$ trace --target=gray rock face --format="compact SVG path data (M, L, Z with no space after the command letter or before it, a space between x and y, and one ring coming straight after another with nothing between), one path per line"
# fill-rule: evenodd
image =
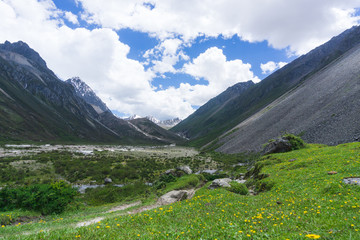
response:
M247 181L243 179L235 179L237 180L233 180L241 184L243 184Z
M165 194L158 199L157 203L163 205L165 205L173 203L187 199L191 199L194 196L195 192L193 189L191 190L177 190L171 191Z
M223 178L221 179L215 179L208 188L209 189L215 189L221 187L230 187L230 184L229 184L232 180L229 178Z
M186 165L184 166L177 167L177 169L182 171L186 173L187 174L192 174L192 171L190 167Z
M322 70L316 72L304 80L300 86L288 92L258 112L236 126L237 131L224 136L219 142L224 144L216 150L227 153L234 153L246 151L259 151L264 143L270 139L275 138L285 132L296 134L302 133L302 138L305 142L332 145L354 141L358 138L360 131L360 122L358 106L360 106L360 85L358 77L360 73L359 63L360 53L360 44L358 44L338 58Z
M204 170L200 170L197 172L195 173L198 174L205 173L213 175L214 174L218 172L218 171L222 171L221 170L215 169L206 169Z
M68 79L66 82L74 87L75 91L77 95L78 96L82 98L89 104L93 107L95 111L99 114L103 112L110 111L107 107L105 103L101 100L89 86L78 77L73 77L75 78Z
M350 177L352 178L347 178L343 179L343 181L345 184L349 184L360 185L360 177Z
M104 184L108 184L112 183L112 179L110 178L105 178L104 180Z
M287 152L292 150L292 146L290 142L286 139L282 138L279 138L274 141L269 143L264 147L263 154L279 153L283 152Z
M246 113L247 105L253 108L255 103L265 98L274 97L271 101L268 101L252 115L233 128L234 132L229 131L220 138L219 145L224 144L216 150L227 153L234 153L246 151L260 151L263 144L270 139L275 138L285 132L302 135L302 139L309 143L321 143L329 145L355 141L359 140L360 126L360 121L358 108L360 100L360 86L358 77L360 72L359 61L360 27L353 28L334 38L327 43L298 58L262 81L253 88L254 92L250 92L246 97L255 96L255 90L263 90L264 95L253 102L246 102L246 99L238 99L236 103L244 108L239 110L239 114ZM281 89L288 89L280 95L274 94L274 89ZM234 113L238 109L232 109Z

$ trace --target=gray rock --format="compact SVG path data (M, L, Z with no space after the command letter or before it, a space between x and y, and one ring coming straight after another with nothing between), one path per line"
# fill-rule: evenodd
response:
M170 169L168 170L167 170L163 173L166 175L171 175L169 174L174 175L175 175L175 169Z
M247 181L243 179L237 179L233 181L243 184Z
M195 190L191 189L192 190L174 190L167 193L160 197L157 202L158 204L165 205L188 199L192 198L194 196Z
M206 169L204 170L200 170L197 172L195 173L198 174L205 173L213 175L214 174L220 170L214 169Z
M178 167L177 168L177 169L182 171L186 173L187 174L192 174L192 171L190 167L186 165Z
M347 178L343 179L343 181L345 184L349 184L360 185L360 177L349 177L351 178Z
M107 178L104 179L104 184L108 184L112 183L112 179L107 177Z
M215 189L221 187L230 187L230 184L229 184L232 180L229 178L223 178L221 179L215 179L208 188L209 189Z
M292 150L292 145L289 140L283 138L279 138L269 143L264 147L263 152L263 154L279 153L283 152L287 152Z

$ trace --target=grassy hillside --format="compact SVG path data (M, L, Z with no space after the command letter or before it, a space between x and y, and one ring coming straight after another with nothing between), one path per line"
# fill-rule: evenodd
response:
M200 189L192 200L184 201L133 215L114 214L105 219L87 227L77 228L69 223L75 219L80 220L82 214L57 216L47 224L39 222L25 225L13 226L8 226L1 229L3 233L11 239L98 239L360 239L360 223L359 219L360 207L360 186L343 184L343 178L354 176L360 176L359 168L360 160L360 143L351 143L332 147L317 145L311 145L304 149L286 153L264 156L256 165L256 169L261 168L261 172L255 175L267 177L261 180L250 180L247 185L254 184L260 189L267 189L254 196L242 196L227 191L223 189L217 190ZM20 237L14 234L27 230L31 234ZM337 174L329 175L329 171L336 171Z

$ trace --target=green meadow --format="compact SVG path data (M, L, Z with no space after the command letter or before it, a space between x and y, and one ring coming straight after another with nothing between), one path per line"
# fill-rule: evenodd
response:
M140 199L143 203L125 210L113 212L106 212L120 203L111 203L99 206L83 206L71 209L57 215L43 216L35 212L28 212L19 210L0 213L3 223L9 218L27 217L30 221L14 224L4 224L0 229L0 237L7 239L283 239L360 239L360 185L348 185L343 182L343 178L360 177L360 143L349 143L336 146L315 145L309 144L306 148L285 153L262 156L246 174L248 178L246 184L249 189L254 189L257 195L240 195L224 189L208 190L210 181L204 184L205 178L193 175L181 177L159 191L149 190L147 195L126 199L127 203ZM198 187L195 196L191 199L145 211L131 211L154 203L158 192L163 193L171 189ZM238 174L229 167L235 160L231 157L223 156L225 164L221 165L233 176ZM75 227L78 222L94 219L98 217L103 217L89 226ZM220 164L222 155L212 154ZM237 171L244 172L244 167ZM143 176L155 177L151 174Z

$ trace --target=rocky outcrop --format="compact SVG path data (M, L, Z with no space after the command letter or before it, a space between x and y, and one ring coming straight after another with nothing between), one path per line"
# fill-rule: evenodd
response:
M230 187L230 184L229 184L232 180L229 178L223 178L221 179L215 179L208 188L209 189L214 189L222 187Z
M270 142L265 146L263 150L263 154L279 153L291 151L292 149L292 145L289 140L282 138L278 138L280 139L275 139L275 140Z
M189 166L185 165L183 166L181 166L177 167L177 169L182 171L186 173L187 174L192 174L192 172L193 172Z
M108 177L104 179L104 184L108 184L112 183L112 179Z
M174 190L167 193L162 196L158 199L157 204L164 205L170 204L173 203L187 199L191 199L194 195L195 194L195 190L193 189L189 190Z

